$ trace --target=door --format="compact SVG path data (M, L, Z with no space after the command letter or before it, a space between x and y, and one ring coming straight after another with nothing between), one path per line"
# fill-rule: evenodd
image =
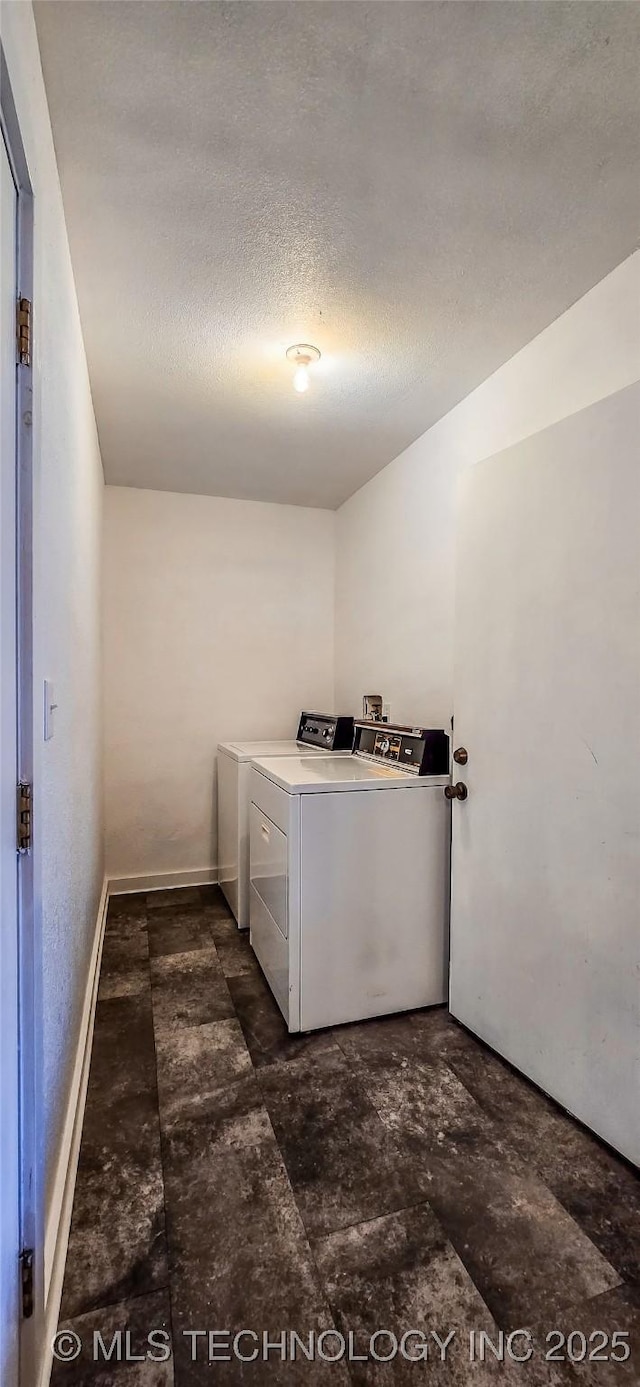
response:
M452 904L450 1006L454 1015L602 1137L632 1160L640 1161L640 671L640 462L638 456L640 389L637 384L470 469L463 478L459 500L454 697L454 747L465 747L469 760L454 777L468 785L468 799L453 803Z
M16 851L16 787L18 778L17 695L16 395L17 203L17 194L4 140L0 135L0 230L1 252L0 293L1 448L0 455L0 1011L2 1018L0 1061L0 1179L0 1213L1 1379L3 1387L18 1387L20 1306L19 1298L20 1202L18 955L18 861Z

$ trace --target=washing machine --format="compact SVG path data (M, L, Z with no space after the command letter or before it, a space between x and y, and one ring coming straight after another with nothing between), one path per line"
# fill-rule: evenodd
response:
M249 774L251 762L255 757L283 757L298 756L303 752L309 757L352 751L355 720L351 717L303 711L300 716L296 738L289 740L227 742L218 745L218 837L219 883L240 929L249 928Z
M445 1002L447 996L448 956L450 804L443 791L449 784L449 738L443 730L356 723L352 756L255 758L250 771L250 924L252 945L290 1032L305 1031Z

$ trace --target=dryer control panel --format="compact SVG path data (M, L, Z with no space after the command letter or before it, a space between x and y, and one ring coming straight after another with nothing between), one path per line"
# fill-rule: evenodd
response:
M414 728L361 721L355 724L354 753L370 760L391 762L401 768L419 775L446 775L449 771L449 736L441 729Z
M298 729L297 740L302 743L324 748L329 751L352 751L353 745L354 721L352 717L310 712L302 712Z

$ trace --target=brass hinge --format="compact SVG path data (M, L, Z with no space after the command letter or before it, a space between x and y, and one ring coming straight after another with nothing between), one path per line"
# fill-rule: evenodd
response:
M18 364L29 367L31 360L31 302L25 298L20 298L17 302L17 342Z
M26 782L20 782L17 787L17 850L19 854L25 854L30 851L32 843L32 786Z
M25 1249L21 1252L20 1259L21 1293L22 1301L22 1317L27 1319L32 1317L34 1310L34 1254L33 1249Z

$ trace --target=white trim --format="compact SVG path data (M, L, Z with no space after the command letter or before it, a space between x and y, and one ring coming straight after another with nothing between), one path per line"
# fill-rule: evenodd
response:
M108 882L109 895L122 894L141 891L151 891L157 889L167 889L199 885L218 884L218 873L216 868L203 868L199 869L114 878L110 878Z
M105 876L100 899L73 1073L51 1201L46 1220L45 1247L45 1304L43 1357L38 1387L48 1387L52 1366L51 1340L57 1328L65 1268L90 1065L97 994L103 941L109 895L108 882Z

